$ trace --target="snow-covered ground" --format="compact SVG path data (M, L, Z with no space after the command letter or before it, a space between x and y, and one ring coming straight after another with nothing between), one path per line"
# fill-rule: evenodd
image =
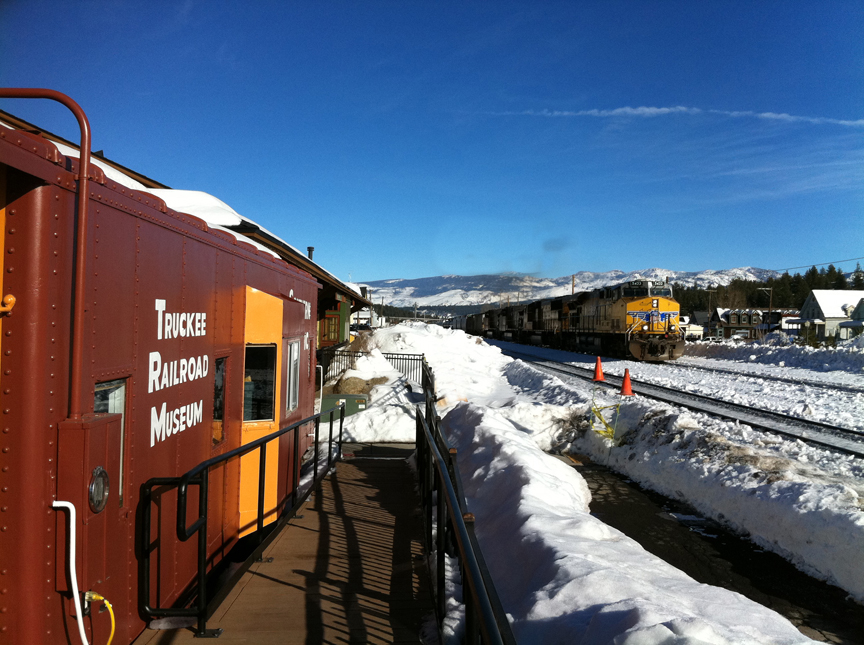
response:
M698 583L646 551L634 541L589 515L590 494L580 474L544 452L555 446L585 454L670 497L681 499L768 549L784 555L802 569L847 590L858 602L864 601L864 562L860 556L864 540L864 462L638 397L624 398L581 381L563 381L502 355L499 349L462 332L421 325L402 325L375 332L372 343L382 352L424 353L435 373L444 430L457 451L470 508L477 518L477 535L519 642L640 643L809 643L785 618L730 591ZM356 440L413 440L415 428L411 405L415 397L397 379L395 388L381 388L366 412L347 419L346 426ZM858 347L851 347L840 377L822 369L829 361L815 351L811 368L799 355L763 362L749 357L757 352L751 347L749 356L691 357L685 361L730 361L749 370L781 369L784 377L805 371L809 380L840 378L846 384L864 386ZM828 412L833 397L816 398L801 390L815 419L844 415L850 424L860 428L861 400L854 395ZM706 385L749 401L761 396L752 379L700 373L699 378L725 380ZM356 376L381 375L391 369L376 351L366 364L358 363ZM766 380L761 397L770 402L793 385L775 386ZM610 372L658 367L622 362L603 365ZM591 406L598 409L614 432L613 438L597 433L607 428L592 417ZM695 380L687 369L655 378Z
M685 355L672 365L607 359L603 363L604 373L621 376L628 368L632 377L638 380L735 403L764 409L864 432L864 336L835 348L816 349L804 346L780 346L769 343L718 343L704 342L688 343ZM596 357L564 351L489 341L496 346L509 348L541 358L583 366L594 365ZM711 372L712 369L730 370L736 374ZM844 390L834 386L863 390L858 392ZM786 380L773 381L778 377Z

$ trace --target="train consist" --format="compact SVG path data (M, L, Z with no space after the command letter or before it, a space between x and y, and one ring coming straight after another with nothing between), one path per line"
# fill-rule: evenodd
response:
M0 247L2 251L0 345L0 642L32 645L77 642L107 643L116 616L114 643L130 643L148 624L141 605L170 607L193 588L197 564L195 543L179 541L175 531L177 494L162 494L154 505L149 546L136 543L136 526L142 515L141 488L150 478L179 476L201 463L314 414L316 321L319 284L307 273L240 235L167 207L162 198L120 184L89 160L89 124L77 104L57 93L48 94L74 111L82 129L81 159L62 153L48 138L0 125ZM207 563L214 566L244 534L254 530L257 515L258 454L233 460L210 472ZM293 490L293 443L287 435L268 444L265 505L268 524ZM113 607L113 620L97 606L80 620L76 600L84 601L85 592L108 599ZM148 598L140 598L141 548L150 550L152 585ZM298 450L305 451L311 440L305 432ZM78 582L82 597L73 598L73 580Z
M685 340L679 325L679 304L673 297L671 285L661 281L632 281L617 285L539 301L524 305L517 305L470 315L460 321L468 333L501 340L548 346L575 351L648 361L674 360L683 354Z

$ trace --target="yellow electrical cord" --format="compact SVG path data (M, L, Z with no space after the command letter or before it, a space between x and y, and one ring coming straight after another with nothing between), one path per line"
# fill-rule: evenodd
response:
M109 612L111 620L111 631L106 645L111 645L115 631L115 619L112 606L110 602L98 593L91 591L85 592L85 600L92 602L93 601L102 601Z

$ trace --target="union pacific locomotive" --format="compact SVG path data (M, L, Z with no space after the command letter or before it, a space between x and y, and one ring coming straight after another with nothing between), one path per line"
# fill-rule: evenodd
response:
M154 494L152 508L142 509L141 489L152 478L176 477L201 464L314 414L315 340L319 284L311 275L240 236L193 216L169 209L161 198L114 181L89 159L89 125L77 104L60 94L39 90L27 95L59 100L76 113L82 132L80 159L63 153L45 137L0 125L0 299L0 643L53 644L79 641L106 643L112 626L107 614L95 610L79 621L72 585L110 600L116 620L114 643L129 643L146 627L139 606L172 607L194 585L199 559L195 540L181 542L175 532L178 494ZM250 453L209 470L206 563L211 568L259 521L259 455ZM264 508L269 524L296 487L295 457L310 447L309 433L267 443ZM141 599L142 548L148 551L152 584ZM153 518L145 544L136 543L136 528L145 509ZM0 96L22 96L22 91L0 90ZM188 516L200 512L193 498Z
M470 333L497 339L548 346L575 351L648 361L674 360L683 354L685 340L679 325L679 305L673 297L672 287L665 282L640 280L535 302L530 304L510 306L468 316L465 321L465 330Z

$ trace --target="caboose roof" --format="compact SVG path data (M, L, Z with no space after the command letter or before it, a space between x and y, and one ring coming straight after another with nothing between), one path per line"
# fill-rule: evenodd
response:
M101 169L107 178L127 188L147 192L163 200L168 207L175 211L192 215L206 222L209 227L224 231L311 274L327 287L351 297L354 302L352 309L371 306L371 302L361 296L356 289L342 281L291 245L252 220L238 213L226 203L214 196L202 191L173 189L140 173L136 172L97 153L92 153L90 162ZM57 135L40 129L29 123L0 109L0 125L37 134L52 142L64 156L79 158L79 146Z

